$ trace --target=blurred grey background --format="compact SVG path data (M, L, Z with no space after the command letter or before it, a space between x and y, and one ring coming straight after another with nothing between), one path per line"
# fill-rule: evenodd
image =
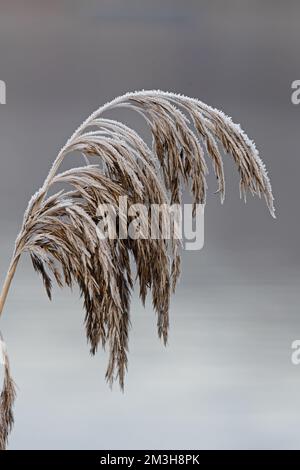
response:
M241 124L257 145L268 168L276 200L277 220L271 218L263 202L249 197L246 207L239 198L238 176L231 159L226 157L227 196L224 206L220 206L213 175L209 179L209 191L205 219L205 247L201 252L184 253L182 281L172 302L170 341L166 350L156 336L156 320L150 304L143 310L137 298L133 297L129 365L125 394L120 393L117 384L111 392L104 379L107 356L101 351L91 359L85 338L82 307L77 293L55 289L53 303L49 302L28 258L24 256L14 280L1 322L19 392L15 410L16 422L10 441L10 449L163 449L300 448L299 422L300 416L300 368L291 364L291 342L300 337L299 288L299 131L300 107L291 104L291 81L299 79L300 5L297 1L220 0L200 1L139 0L33 1L22 2L0 0L0 78L7 84L7 105L0 105L0 214L1 234L0 261L2 282L28 198L43 181L58 150L86 116L102 103L129 90L158 88L191 95L223 110Z

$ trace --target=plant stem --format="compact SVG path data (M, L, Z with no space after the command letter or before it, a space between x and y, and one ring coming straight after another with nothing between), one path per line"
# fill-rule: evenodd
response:
M20 256L21 255L19 255L15 257L14 256L12 260L5 279L0 297L0 318L2 313L3 309L8 293L11 283L12 280L15 273Z

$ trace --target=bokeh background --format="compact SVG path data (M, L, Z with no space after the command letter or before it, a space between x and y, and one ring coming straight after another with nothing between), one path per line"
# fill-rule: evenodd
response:
M276 200L277 220L271 219L263 202L249 197L246 207L239 198L238 177L231 158L225 157L227 192L225 204L220 206L213 175L209 179L209 191L205 217L205 245L203 251L184 253L182 281L172 302L170 341L166 350L156 336L156 320L150 304L143 310L137 296L133 296L128 377L124 394L115 386L111 392L104 379L107 356L101 351L91 359L85 338L82 307L77 292L55 289L52 304L48 300L28 258L24 256L16 274L1 322L19 392L15 409L16 424L10 439L10 449L192 449L277 449L300 448L300 367L291 364L291 342L300 337L299 286L299 131L300 107L291 104L291 81L299 79L300 5L298 1L218 0L161 0L13 1L0 0L0 79L7 83L7 105L0 105L0 261L2 282L27 202L34 190L41 185L58 150L82 120L100 104L129 90L158 88L191 95L223 110L241 124L255 141L268 168Z

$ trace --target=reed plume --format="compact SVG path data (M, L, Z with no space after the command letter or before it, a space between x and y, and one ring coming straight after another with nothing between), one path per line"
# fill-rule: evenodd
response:
M141 91L123 95L99 108L82 123L58 154L42 186L31 199L27 208L0 298L0 315L20 257L25 252L29 253L34 268L41 276L48 296L51 300L52 281L56 281L60 287L77 284L83 297L86 333L93 355L100 345L110 350L106 378L110 384L117 378L122 389L127 363L130 299L134 283L132 269L134 261L141 300L144 304L148 291L152 294L153 307L157 315L158 336L166 343L168 335L170 294L175 288L180 272L180 247L178 242L156 239L104 239L99 228L97 209L100 204L111 204L118 218L118 201L120 196L126 196L130 204L166 204L181 203L181 193L184 188L189 189L195 209L197 204L205 204L207 167L205 156L210 157L218 183L218 192L223 203L225 192L225 181L220 146L233 157L240 176L240 193L245 199L247 191L264 197L270 212L274 216L273 196L266 170L253 143L242 130L223 113L195 99L176 94L159 91ZM103 116L104 112L123 106L137 112L146 120L153 137L151 148L131 127ZM8 434L13 424L12 410L15 394L6 354L4 389L1 396L1 422L0 447L5 449ZM87 164L59 173L61 163L75 152L80 152L85 158ZM49 194L57 183L69 188Z
M10 368L9 361L5 346L0 333L0 356L1 356L4 369L4 378L2 386L2 390L0 394L0 450L5 450L8 440L8 436L13 426L14 421L13 412L13 405L15 398L16 393L15 390L15 385L11 376L10 372Z

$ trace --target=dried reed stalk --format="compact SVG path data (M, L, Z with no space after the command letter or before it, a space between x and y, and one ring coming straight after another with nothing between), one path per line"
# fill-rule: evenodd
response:
M171 291L175 289L180 272L180 253L178 244L162 240L137 240L129 239L103 240L97 226L96 210L99 204L110 203L117 209L119 196L127 195L129 203L156 204L181 203L181 190L186 186L190 190L194 204L205 204L207 167L205 160L205 153L211 158L222 202L224 200L225 184L222 159L218 144L234 158L240 177L240 192L245 198L247 190L254 194L265 197L270 212L274 216L273 197L267 173L254 145L238 125L234 124L225 114L195 99L176 94L159 91L142 91L127 94L117 98L96 110L75 132L58 154L43 185L30 200L15 247L11 263L0 298L0 316L20 257L25 251L30 254L34 268L42 277L47 294L51 298L52 279L56 280L59 286L78 284L84 300L86 333L93 355L100 344L109 347L109 360L106 377L110 385L116 377L123 389L127 361L130 297L133 284L130 258L135 260L141 298L144 304L148 290L152 292L153 307L157 314L158 334L166 344L169 324L169 303ZM103 113L117 107L125 107L138 112L148 122L153 138L152 148L132 129L120 122L103 117ZM1 396L1 447L5 448L8 433L13 423L12 408L15 393L6 355L6 371L5 386ZM101 162L103 166L89 165L58 173L61 164L68 154L77 152ZM57 182L73 186L71 191L62 190L49 197L48 192Z

